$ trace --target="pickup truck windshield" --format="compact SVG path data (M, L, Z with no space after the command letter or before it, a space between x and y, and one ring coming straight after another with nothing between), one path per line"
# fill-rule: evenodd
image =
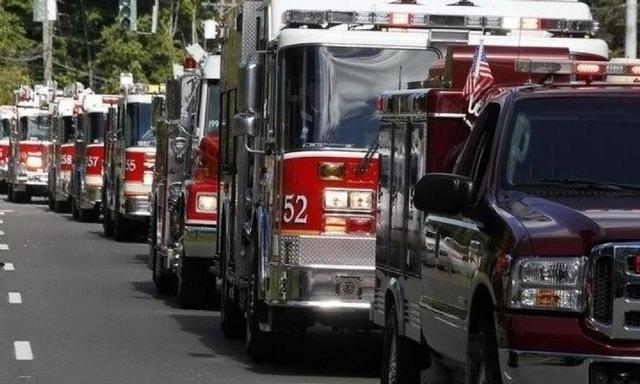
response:
M504 176L507 186L518 188L535 187L572 188L580 187L617 186L640 187L640 177L635 169L640 162L640 153L637 149L637 144L640 140L640 111L637 98L623 97L579 97L522 99L516 103L513 116L509 126L509 136L506 142L506 166Z
M145 103L131 103L127 105L126 114L126 128L125 135L127 147L155 147L155 134L151 126L151 104Z
M280 123L284 130L284 146L287 150L314 147L333 147L366 148L378 134L379 118L376 112L376 101L382 92L406 87L408 82L424 80L430 66L438 57L436 52L429 50L410 50L377 48L315 46L296 46L282 49L279 53L278 108L283 119Z
M49 131L48 118L45 116L34 116L30 117L22 117L20 120L20 140L37 140L44 141L49 140Z

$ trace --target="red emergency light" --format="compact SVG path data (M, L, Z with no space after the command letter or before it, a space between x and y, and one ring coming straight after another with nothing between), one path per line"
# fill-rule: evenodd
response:
M637 256L633 256L633 263L634 271L636 274L640 274L640 255L635 255Z

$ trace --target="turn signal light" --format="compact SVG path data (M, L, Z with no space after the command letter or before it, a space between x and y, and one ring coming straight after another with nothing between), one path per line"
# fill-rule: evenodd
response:
M328 215L324 217L324 233L331 234L365 234L370 235L375 232L375 223L372 216L355 216L351 217L345 216L340 216Z
M319 164L318 171L318 177L322 180L343 180L345 175L345 164L341 162L324 162Z

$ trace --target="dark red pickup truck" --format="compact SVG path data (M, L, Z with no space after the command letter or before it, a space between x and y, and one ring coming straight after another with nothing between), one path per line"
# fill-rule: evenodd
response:
M456 367L466 369L467 383L563 383L613 384L618 383L640 383L640 173L637 168L640 163L640 87L587 82L580 85L571 84L531 85L503 89L489 100L466 141L451 173L428 173L404 196L411 201L390 225L409 223L406 260L416 257L419 273L412 281L410 274L400 275L388 287L399 286L405 299L402 312L386 312L393 318L385 323L383 382L405 382L417 377L414 372L435 362L446 371ZM410 151L406 157L407 174L411 174ZM401 175L404 166L400 164L393 171ZM382 277L385 266L380 264L376 267ZM419 325L414 336L407 331ZM400 189L392 199L402 199ZM396 328L405 329L404 335L399 335Z

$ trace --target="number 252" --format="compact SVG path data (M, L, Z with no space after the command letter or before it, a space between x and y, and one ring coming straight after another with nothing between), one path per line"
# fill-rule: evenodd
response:
M308 217L307 211L308 203L307 197L303 195L295 195L286 195L284 201L284 210L283 219L285 223L289 223L293 221L294 224L306 224Z

